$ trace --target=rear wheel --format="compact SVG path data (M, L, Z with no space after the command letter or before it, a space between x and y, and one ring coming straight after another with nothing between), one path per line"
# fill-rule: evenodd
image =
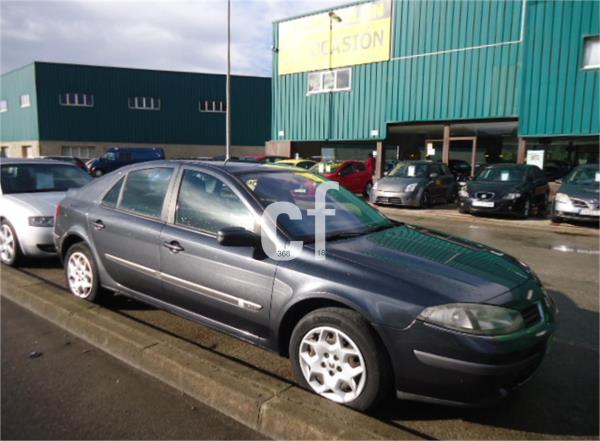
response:
M385 349L368 323L357 313L351 310L340 308L323 308L307 315L296 326L291 337L289 351L293 369L298 382L305 388L333 401L360 410L369 408L385 395L389 390L391 371Z
M372 190L372 183L371 181L367 182L367 183L363 192L363 195L368 198L369 198Z
M103 291L100 286L97 268L89 248L85 243L80 242L73 245L69 248L65 257L65 274L70 292L77 297L92 302L97 302L102 295Z
M11 224L7 221L3 220L0 225L0 261L5 264L11 266L17 266L23 261L23 254L22 254L17 236Z

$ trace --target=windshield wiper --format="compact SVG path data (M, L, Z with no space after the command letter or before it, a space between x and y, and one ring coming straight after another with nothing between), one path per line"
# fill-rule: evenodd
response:
M329 241L341 240L344 239L356 237L367 234L370 231L364 231L360 232L342 232L333 234L329 236L326 236L326 240Z

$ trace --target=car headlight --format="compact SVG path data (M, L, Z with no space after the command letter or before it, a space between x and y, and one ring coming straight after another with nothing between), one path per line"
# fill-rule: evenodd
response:
M521 315L518 311L502 307L480 304L456 303L431 307L424 309L418 317L418 318L424 321L455 330L471 334L492 336L509 334L524 328L524 323Z
M469 197L469 194L467 190L463 188L461 188L458 192L458 196L461 197Z
M503 196L503 199L512 200L518 199L522 194L518 192L514 192L512 193L508 193Z
M413 184L408 184L405 188L405 192L412 192L417 188L418 184L419 183L411 183Z
M571 202L569 196L563 193L557 193L555 196L555 201L561 203L569 203Z
M54 217L52 216L35 216L33 217L29 217L28 220L29 226L36 227L52 227L54 224Z

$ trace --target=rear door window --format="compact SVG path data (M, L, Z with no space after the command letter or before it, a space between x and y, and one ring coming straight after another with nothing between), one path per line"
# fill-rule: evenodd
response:
M173 172L173 168L159 167L133 171L129 173L125 182L121 199L118 208L154 218L160 218L165 198Z
M102 204L108 207L114 208L117 206L118 200L122 185L124 181L124 178L121 178L117 183L113 185L113 186L104 197L102 201Z

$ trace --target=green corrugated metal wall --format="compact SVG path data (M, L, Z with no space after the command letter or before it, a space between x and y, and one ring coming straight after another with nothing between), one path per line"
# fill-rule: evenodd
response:
M199 100L225 100L225 75L219 75L160 71L46 63L37 63L37 86L39 95L40 135L43 140L71 140L185 144L208 144L221 145L225 143L225 113L199 112ZM270 134L270 78L233 76L232 81L232 145L264 145ZM94 107L88 108L58 106L59 94L66 92L90 93L94 95ZM128 98L136 96L159 97L161 101L161 111L132 110L128 108Z
M35 73L34 64L30 64L16 70L6 73L0 77L0 100L7 100L8 106L8 111L0 113L0 141L38 140L38 125L37 100L35 84ZM30 94L31 107L20 108L20 96L24 94Z
M437 1L397 0L393 3L393 33L392 58L389 62L373 63L352 67L352 91L307 96L307 73L277 76L277 56L274 61L273 84L273 139L277 139L280 129L285 132L284 139L304 140L327 139L338 140L369 139L372 129L379 130L380 138L385 137L386 123L515 117L517 113L516 91L520 43L522 2L497 0L490 1L450 0ZM275 24L274 37L277 47L277 24ZM461 49L479 47L468 51Z
M598 100L598 71L581 71L582 35L598 34L598 3L594 1L539 1L405 0L393 0L392 53L390 62L365 64L352 67L352 91L307 96L307 73L278 76L276 55L273 64L273 110L272 139L307 140L360 140L385 138L387 122L425 122L506 118L521 117L520 130L521 134L595 134L599 133ZM277 22L273 30L274 45L278 47ZM379 136L370 137L373 129L379 131Z
M600 34L600 7L598 1L545 1L529 0L526 23L527 30L523 50L522 89L529 92L522 95L520 105L520 133L525 136L578 135L600 134L600 69L583 70L583 37Z

